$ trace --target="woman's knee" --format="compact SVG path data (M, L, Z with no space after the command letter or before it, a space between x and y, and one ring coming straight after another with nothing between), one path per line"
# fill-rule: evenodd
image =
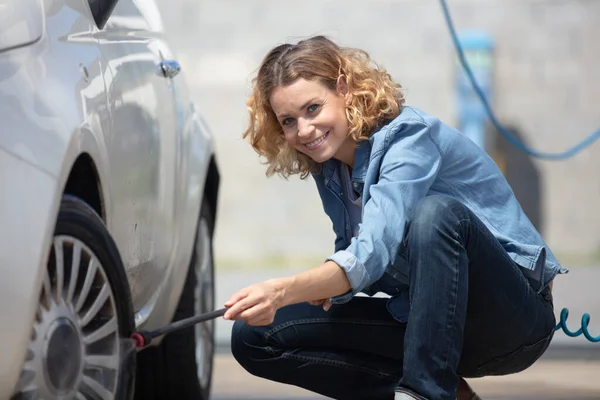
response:
M431 195L423 198L418 201L413 210L411 220L414 222L426 222L432 224L441 219L456 218L456 214L461 212L461 209L464 209L464 205L457 199L447 195Z
M425 197L419 201L415 205L408 219L403 238L408 253L427 251L437 247L449 238L458 238L461 242L465 241L468 236L468 229L470 225L471 215L467 207L458 200L452 197L444 195L434 195Z
M245 369L252 374L257 375L256 366L257 361L268 357L265 347L266 343L261 331L261 327L251 326L240 320L234 322L231 335L231 348L232 354L238 363Z
M456 228L458 223L464 219L468 219L468 214L467 209L461 202L454 198L446 195L433 195L422 198L415 206L409 219L409 230L412 236L417 235L422 239L426 239L433 235L448 228Z

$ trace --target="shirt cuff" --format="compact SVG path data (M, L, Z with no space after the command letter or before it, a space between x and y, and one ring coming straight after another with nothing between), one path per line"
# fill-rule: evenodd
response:
M351 300L354 295L361 291L370 281L369 275L364 265L351 253L345 250L341 250L326 259L325 261L332 261L334 262L343 269L351 286L351 290L344 294L330 298L331 304L341 304L346 303Z

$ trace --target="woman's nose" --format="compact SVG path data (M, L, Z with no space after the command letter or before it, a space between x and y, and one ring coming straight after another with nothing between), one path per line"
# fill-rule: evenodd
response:
M309 121L302 118L301 118L299 119L298 120L298 137L302 138L305 137L310 137L312 134L314 130L314 126Z

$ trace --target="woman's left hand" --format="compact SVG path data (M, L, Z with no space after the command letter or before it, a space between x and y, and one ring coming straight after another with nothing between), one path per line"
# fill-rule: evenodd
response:
M242 320L249 325L260 326L271 324L274 320L275 312L282 306L283 296L283 290L276 280L271 280L261 283L252 285L241 290L231 296L229 300L225 303L225 307L229 308L224 315L224 319L229 320Z
M332 303L331 303L330 299L322 299L320 300L312 301L308 301L308 303L314 306L320 306L322 307L324 311L328 311L331 307Z

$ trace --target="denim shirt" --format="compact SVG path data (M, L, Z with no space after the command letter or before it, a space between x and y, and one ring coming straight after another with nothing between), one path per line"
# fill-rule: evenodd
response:
M356 150L352 175L352 186L362 197L362 222L357 236L353 237L348 213L343 200L345 195L339 173L340 161L332 159L322 164L320 171L313 174L326 214L330 217L336 236L334 254L327 258L342 267L351 285L350 292L330 299L334 303L344 303L360 292L372 295L380 291L405 300L391 305L397 309L395 317L407 312L408 267L398 255L406 222L413 206L424 196L442 194L454 197L472 210L492 232L510 256L521 268L535 290L541 292L557 274L566 273L523 211L501 171L489 155L463 134L437 119L413 107L405 106L397 117L373 132L368 140L360 141Z

